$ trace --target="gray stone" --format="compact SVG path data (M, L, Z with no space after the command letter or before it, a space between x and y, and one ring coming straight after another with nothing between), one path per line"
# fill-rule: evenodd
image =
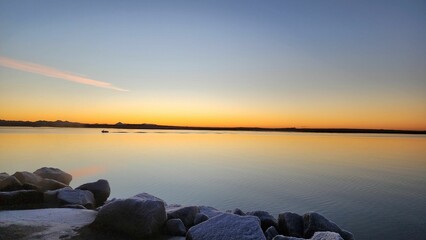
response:
M316 232L311 239L312 240L343 240L343 239L338 233L332 232Z
M304 236L305 238L309 238L313 236L315 232L335 232L340 234L344 240L353 240L353 236L350 232L344 231L334 223L335 222L330 221L323 216L315 212L307 212L309 213L305 213L303 217L304 221Z
M76 189L87 190L93 193L94 196L96 201L96 205L99 206L105 203L105 202L108 198L110 195L110 186L107 180L102 179L98 180L99 181L84 184L76 188Z
M194 225L196 225L208 220L209 219L207 215L201 213L197 213L194 220Z
M194 221L195 217L199 212L199 210L197 206L187 206L185 207L166 207L166 211L168 219L178 219L182 220L182 221L187 229L188 229L194 225Z
M95 200L93 195L90 191L84 190L76 190L64 189L60 189L57 193L57 198L63 206L64 205L70 204L77 205L81 205L88 209L93 209L95 205Z
M38 189L43 192L50 190L55 190L67 187L67 185L63 183L52 179L49 179L45 178L47 179L42 179L38 184Z
M241 209L237 208L235 208L232 212L232 213L237 215L244 216L246 215Z
M22 185L20 181L15 177L13 176L9 176L0 181L0 191L13 191L20 190L22 189Z
M265 235L267 240L272 240L275 236L279 235L279 233L275 227L273 226L270 227L265 231Z
M166 223L166 229L169 234L173 236L185 236L187 231L185 226L181 219L169 219Z
M106 204L100 209L96 218L93 224L93 227L120 232L136 238L144 238L152 236L158 233L161 227L163 226L167 219L164 201L151 195L143 193L145 194L139 194L138 197L134 197L126 199L118 199Z
M303 217L295 213L287 212L283 212L285 213L280 213L278 217L278 223L279 231L285 235L288 236L299 237L303 237L303 232L304 228Z
M10 176L8 173L4 172L3 172L1 173L0 174L0 181L1 181Z
M222 214L225 212L222 212L215 208L208 206L198 206L199 210L199 212L205 215L209 218L211 218Z
M47 178L52 179L58 181L67 185L69 185L72 179L72 176L69 174L57 168L48 167L44 167L35 171L34 174L35 174L43 178Z
M234 239L249 240L265 240L265 237L260 226L260 222L258 218L251 216L240 216L233 214L223 213L204 222L190 228L187 234L187 240L202 240L206 239L213 240L230 240Z
M62 189L54 190L49 190L43 193L44 195L44 203L49 207L57 207L61 205L61 203L57 196L59 191L64 190L72 190L72 188L68 186Z
M278 224L276 219L266 211L254 211L252 212L247 212L247 215L250 215L258 217L260 219L262 230L265 231L270 227L273 226L276 228L278 228Z
M37 186L39 186L39 184L42 180L43 178L35 174L29 172L23 171L19 172L17 172L12 175L17 178L22 184L27 184Z

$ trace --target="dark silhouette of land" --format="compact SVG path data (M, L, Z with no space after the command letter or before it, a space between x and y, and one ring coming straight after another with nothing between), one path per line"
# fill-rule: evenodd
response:
M128 124L119 122L115 124L92 124L73 122L57 120L58 121L44 121L42 120L33 122L27 121L0 120L0 126L25 127L57 127L80 128L104 128L127 129L147 129L170 130L202 130L225 131L248 131L271 132L299 132L322 133L369 133L392 134L426 134L426 130L407 130L385 129L365 129L343 128L271 128L249 127L205 127L183 126L158 125L154 124Z

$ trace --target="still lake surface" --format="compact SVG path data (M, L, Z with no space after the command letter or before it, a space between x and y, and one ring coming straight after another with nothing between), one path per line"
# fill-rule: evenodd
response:
M73 175L72 187L101 178L107 179L111 185L112 193L111 197L124 198L146 191L171 203L207 205L223 210L240 208L244 211L265 210L276 216L279 212L290 211L302 214L308 211L317 211L346 229L354 233L356 239L426 239L426 135L338 134L284 133L205 131L127 130L109 129L110 134L102 134L101 129L0 127L0 170L12 174L16 171L33 171L44 166L57 167Z

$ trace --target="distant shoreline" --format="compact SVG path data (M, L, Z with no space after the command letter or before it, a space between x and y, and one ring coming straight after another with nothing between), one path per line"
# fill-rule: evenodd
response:
M408 130L386 129L365 129L343 128L272 128L250 127L205 127L183 126L155 125L157 124L127 124L123 123L111 124L92 124L63 121L33 121L35 122L27 121L18 121L0 120L0 126L15 127L52 127L75 128L104 128L108 129L112 128L119 129L142 129L165 130L192 130L215 131L242 131L265 132L290 132L313 133L358 133L369 134L373 133L382 134L426 134L426 130Z

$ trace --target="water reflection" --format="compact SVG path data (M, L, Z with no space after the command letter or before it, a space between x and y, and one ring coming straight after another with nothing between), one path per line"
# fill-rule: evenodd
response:
M422 136L392 135L281 133L239 132L173 131L125 130L129 133L117 133L101 134L99 129L11 128L0 128L0 169L12 173L18 170L32 171L42 166L55 166L74 174L73 187L100 178L108 179L111 183L112 197L126 197L145 191L163 198L171 203L198 204L211 205L225 210L239 207L245 210L265 209L274 214L287 210L301 213L312 210L319 211L345 228L352 230L358 239L397 239L404 238L421 239L425 230L426 198L426 138Z

